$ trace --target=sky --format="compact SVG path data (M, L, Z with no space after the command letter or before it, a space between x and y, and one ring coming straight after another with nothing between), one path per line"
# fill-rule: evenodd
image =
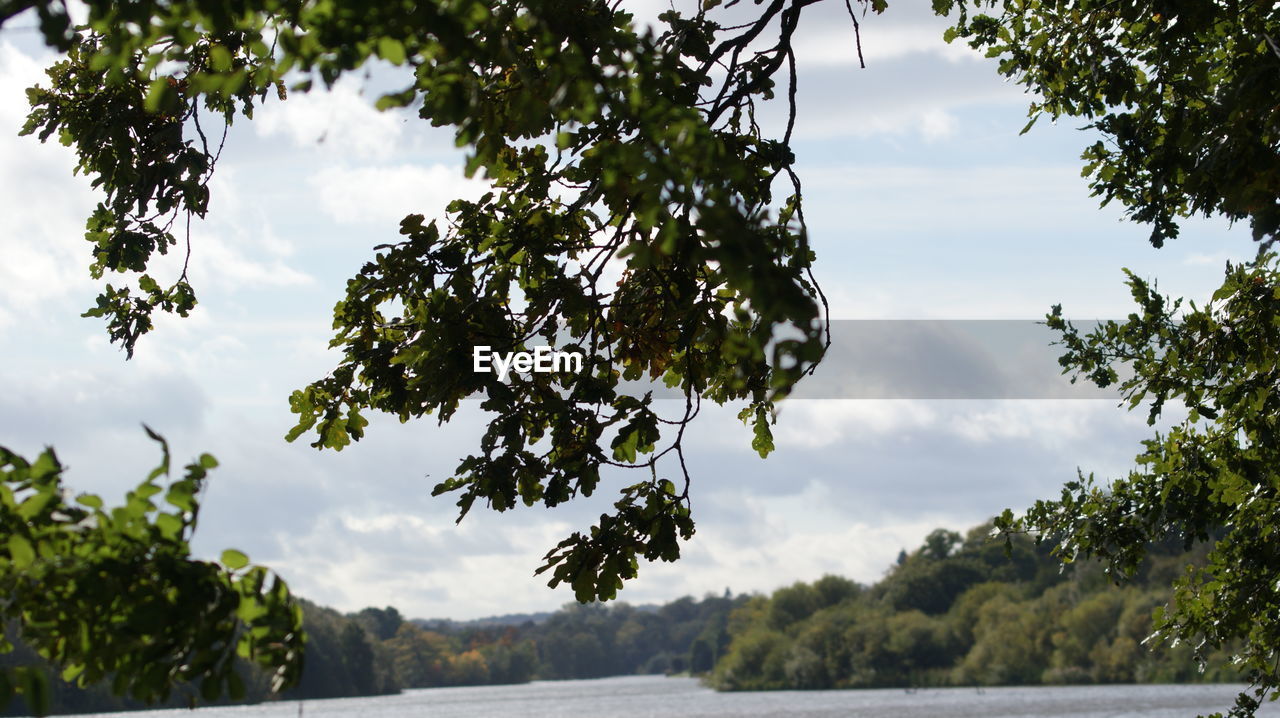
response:
M429 493L477 443L486 419L473 402L446 425L374 415L365 440L337 453L283 440L293 423L286 397L337 364L328 346L333 305L375 245L396 239L399 219L411 211L437 218L451 199L482 194L484 181L466 178L450 131L372 108L374 78L350 77L333 88L269 103L233 128L213 181L209 219L192 227L191 279L201 303L188 319L162 317L128 362L98 320L79 317L96 296L82 224L97 199L68 148L16 136L27 110L24 92L54 58L28 29L0 29L0 431L0 444L30 457L50 444L68 467L67 485L117 502L160 458L141 423L166 436L178 460L210 452L221 462L208 483L194 548L204 558L234 546L286 577L295 593L345 611L393 604L407 616L465 618L553 609L573 599L567 587L551 590L532 572L560 538L588 528L634 477L610 475L595 496L550 510L534 506L501 514L478 508L458 525L453 500ZM1187 221L1181 237L1156 251L1145 241L1150 231L1090 197L1078 156L1091 137L1071 121L1043 122L1022 136L1029 98L995 73L994 61L940 39L946 22L930 15L926 3L898 3L861 21L866 70L858 67L853 31L842 3L826 2L806 10L797 37L799 108L794 144L820 280L837 320L1037 320L1059 302L1068 318L1120 318L1133 310L1121 267L1153 280L1167 293L1204 300L1220 282L1224 261L1252 257L1248 228L1214 220ZM1130 470L1140 440L1150 434L1143 412L1125 412L1114 399L993 399L960 390L961 399L827 398L787 401L780 408L774 455L760 460L734 406L704 409L687 438L696 533L677 563L643 564L619 600L648 603L721 592L762 592L831 572L874 583L903 549L912 550L936 527L963 531L1002 511L1052 496L1080 470L1114 477ZM874 361L944 366L889 342ZM1017 360L1052 372L1051 352ZM997 368L1014 360L990 350L977 355ZM176 278L181 259L170 257L155 272ZM637 17L652 17L657 5L640 3Z

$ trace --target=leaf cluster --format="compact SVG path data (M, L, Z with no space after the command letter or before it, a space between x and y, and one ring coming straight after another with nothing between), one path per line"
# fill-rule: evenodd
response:
M813 278L800 181L792 169L796 74L792 37L810 0L769 0L747 24L727 24L710 1L691 14L664 12L657 28L637 29L630 14L601 0L539 0L363 3L346 0L249 0L231 4L188 0L159 5L89 2L87 24L71 29L58 2L36 2L48 43L68 53L49 73L51 85L30 90L33 111L23 132L75 146L83 170L108 196L88 221L94 273L138 273L137 287L108 285L88 315L107 318L110 335L131 353L156 309L186 314L196 302L185 273L167 288L144 272L153 257L178 243L171 229L177 218L203 217L220 144L206 141L201 116L229 123L272 95L330 85L345 73L378 62L402 68L403 85L376 100L380 109L408 108L433 126L451 126L468 155L465 172L487 176L494 190L477 201L452 202L444 222L410 214L400 225L402 240L378 246L335 308L333 341L342 358L331 374L292 394L289 405L299 418L290 440L312 431L315 447L339 449L363 437L371 408L406 420L431 414L446 422L465 398L478 396L493 417L480 445L434 492L457 492L461 516L478 501L498 510L539 503L551 506L595 490L603 467L640 467L651 473L647 483L623 489L615 514L547 554L553 584L571 582L578 597L611 598L621 580L635 575L634 556L675 558L680 537L692 535L682 438L702 399L743 403L742 419L754 427L753 448L764 457L772 450L773 404L816 365L826 349L825 302ZM586 368L578 374L517 376L507 383L470 369L473 346L514 353L540 341L584 356ZM782 137L767 137L756 118L757 102L774 98L784 73L789 115ZM650 394L627 393L623 383L661 379L684 394L683 411L662 417ZM660 476L658 458L676 458L678 470Z
M32 463L0 447L0 596L0 619L16 622L22 642L61 669L62 679L83 686L108 680L114 693L150 703L167 699L177 684L198 687L198 698L241 697L245 688L232 663L240 655L271 671L273 691L295 684L302 669L301 613L284 583L234 549L223 552L219 563L191 559L189 542L197 522L201 489L216 461L206 453L185 467L183 476L164 485L158 481L171 473L167 443L148 429L163 450L163 462L117 506L108 508L96 494L80 494L72 498L62 482L63 466L49 448ZM0 670L0 704L20 692L34 710L44 713L48 705L48 681L37 667ZM0 635L0 653L12 650L12 642Z
M1242 694L1231 715L1251 716L1259 701L1280 685L1280 586L1277 518L1280 514L1280 345L1280 277L1274 253L1262 252L1254 261L1228 266L1224 282L1204 308L1159 296L1154 287L1130 274L1129 283L1140 309L1123 322L1106 322L1084 336L1065 320L1057 306L1047 320L1062 336L1064 372L1086 377L1101 386L1118 383L1131 409L1149 401L1148 422L1153 424L1173 406L1186 412L1167 430L1147 439L1129 476L1099 485L1090 474L1067 484L1058 500L1038 502L1020 518L1007 511L996 524L1005 532L1032 531L1068 562L1084 557L1100 558L1117 578L1132 574L1146 556L1149 543L1174 540L1187 547L1214 539L1206 564L1178 577L1169 610L1158 614L1155 626L1158 639L1191 643L1200 656L1232 645L1236 664L1253 685L1252 695Z
M1104 138L1085 149L1083 174L1104 204L1117 199L1133 220L1153 225L1150 240L1155 247L1178 235L1178 218L1221 214L1233 220L1249 219L1255 239L1273 241L1280 228L1280 87L1280 9L1273 3L1226 0L1188 3L1146 0L933 0L939 14L955 13L956 25L947 31L948 42L960 37L1000 61L999 72L1034 92L1026 131L1040 116L1085 118Z

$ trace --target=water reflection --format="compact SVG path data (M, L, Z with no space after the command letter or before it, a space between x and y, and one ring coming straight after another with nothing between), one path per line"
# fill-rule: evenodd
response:
M1044 718L1188 718L1229 709L1240 686L1220 685L1065 686L925 689L912 691L893 689L845 691L789 691L746 693L717 693L699 685L695 679L642 676L587 680L540 682L522 685L411 690L395 696L267 704L197 709L199 718L401 718L419 716L434 718L669 718L673 716L707 718L845 718L852 716L907 718ZM169 710L94 715L136 718L192 718L191 710ZM1266 705L1257 715L1280 718L1276 705Z

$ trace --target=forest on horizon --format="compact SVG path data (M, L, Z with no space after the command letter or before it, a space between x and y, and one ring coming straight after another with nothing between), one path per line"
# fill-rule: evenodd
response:
M903 551L881 580L869 586L833 574L779 588L769 594L686 597L660 605L568 604L556 612L459 622L442 619L405 619L395 607L372 607L346 614L304 600L307 655L301 683L278 698L299 700L387 694L410 688L503 684L641 674L692 674L718 690L749 690L1239 681L1224 649L1199 666L1189 646L1142 645L1151 630L1152 612L1169 601L1169 583L1208 550L1203 544L1187 555L1180 546L1154 546L1140 573L1117 584L1096 562L1064 565L1027 537L1013 537L1007 552L1003 541L992 539L990 522L961 533L937 528L915 551ZM143 708L141 703L110 694L105 685L81 689L55 679L52 710L62 714ZM267 677L242 662L238 671L248 687L247 703L271 699ZM35 660L32 651L21 645L0 662L18 666ZM2 715L25 715L25 707L17 700ZM181 689L166 705L186 706Z

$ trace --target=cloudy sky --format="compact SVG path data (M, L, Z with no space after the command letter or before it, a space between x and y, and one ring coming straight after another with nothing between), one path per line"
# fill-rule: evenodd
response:
M391 604L410 616L466 618L555 608L573 597L532 575L543 553L574 530L584 530L613 500L609 492L553 510L476 511L458 526L452 501L429 492L477 442L485 417L471 406L447 426L374 417L366 440L338 454L282 439L292 422L286 396L331 369L330 311L350 277L410 211L437 216L449 199L483 192L483 184L464 179L450 131L424 127L410 116L375 112L359 78L262 107L254 122L236 124L213 183L210 219L193 228L192 279L202 304L188 320L161 320L130 361L108 342L101 322L78 317L96 294L81 228L96 199L66 148L15 136L27 109L23 93L52 59L29 30L5 28L0 36L0 443L27 455L55 445L74 488L117 498L153 466L159 454L140 428L142 421L167 436L178 458L209 451L221 461L208 488L196 548L208 557L231 545L279 571L302 596L346 610ZM837 319L1038 320L1055 302L1079 320L1123 316L1131 310L1121 268L1127 266L1169 292L1203 299L1217 285L1224 260L1252 256L1247 229L1215 221L1188 222L1182 238L1159 251L1146 244L1147 231L1089 197L1077 155L1090 138L1068 122L1042 123L1022 137L1027 98L996 75L992 62L939 39L944 25L920 3L901 3L862 22L867 70L859 69L844 4L831 2L807 10L798 42L800 82L796 149L821 280ZM1129 468L1146 423L1107 400L994 400L971 397L951 400L804 400L784 405L776 432L779 450L767 460L757 458L733 407L703 412L689 439L696 535L677 564L646 565L621 596L635 604L719 591L761 591L832 572L874 582L902 548L914 548L933 527L967 528L996 513L1052 495L1078 468L1110 476Z

